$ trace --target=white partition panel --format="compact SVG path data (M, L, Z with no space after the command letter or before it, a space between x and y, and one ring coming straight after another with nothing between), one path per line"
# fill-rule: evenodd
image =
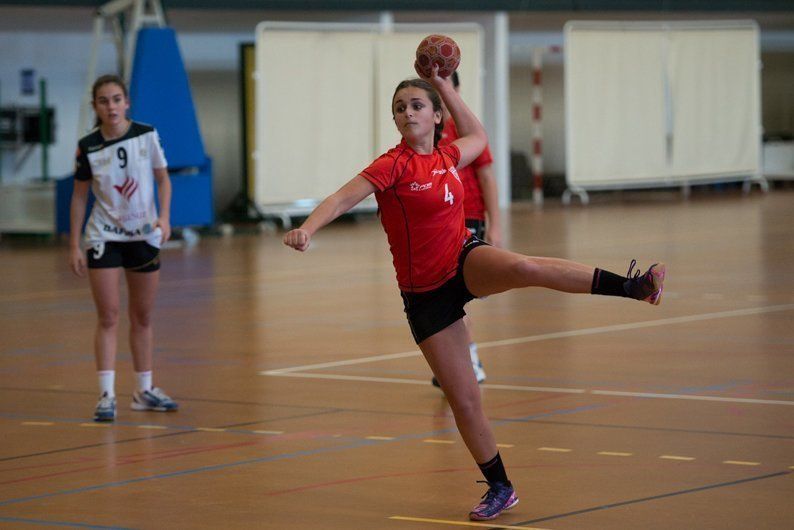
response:
M390 108L394 89L401 80L417 76L412 68L416 47L423 37L431 33L443 33L452 36L461 46L463 60L459 70L462 81L462 95L476 113L482 108L481 47L481 28L472 24L422 25L392 25L389 32L375 24L340 24L263 22L257 28L256 51L256 74L255 179L253 200L263 213L280 215L288 223L288 216L306 214L320 200L337 189L363 169L377 156L400 141L393 123ZM370 201L364 207L374 207L374 202Z
M369 159L373 149L374 123L374 95L371 88L374 67L373 44L375 35L367 32L328 31L264 31L259 34L256 45L257 93L257 125L255 202L262 204L276 204L315 199L332 193L362 169L362 160Z
M741 30L691 30L673 32L670 37L670 82L673 94L672 103L673 120L672 170L675 175L754 175L759 172L761 128L758 36L753 25Z
M578 190L688 184L700 182L756 178L760 175L760 106L758 29L754 22L588 22L568 22L565 28L565 79L567 179L570 190Z

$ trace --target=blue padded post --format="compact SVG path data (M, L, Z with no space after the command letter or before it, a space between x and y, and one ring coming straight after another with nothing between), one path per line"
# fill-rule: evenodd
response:
M143 28L138 32L135 55L129 89L131 104L129 116L134 120L152 125L158 130L169 168L173 190L171 206L171 223L173 227L211 225L214 220L212 189L212 163L205 153L187 75L178 46L175 31L170 28Z
M179 50L174 30L170 28L143 28L138 32L135 56L129 88L131 104L130 117L134 120L153 125L159 132L169 165L173 169L205 165L206 157L187 76Z

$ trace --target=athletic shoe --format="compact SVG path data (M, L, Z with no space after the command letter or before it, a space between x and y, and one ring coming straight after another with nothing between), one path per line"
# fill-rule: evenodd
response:
M470 520L478 521L483 520L492 520L499 516L502 512L510 509L516 505L519 501L510 482L495 482L491 483L484 481L477 481L487 483L490 489L483 495L482 500L478 505L473 508L469 515Z
M483 383L486 379L486 375L484 371L482 363L478 356L476 344L470 347L470 353L472 365L478 384ZM434 376L431 380L432 385L436 387L440 388L440 384Z
M653 305L659 305L661 301L666 269L664 263L658 263L651 265L643 275L638 269L632 278L632 270L636 264L636 260L632 260L627 275L627 280L624 284L624 288L626 292L630 297L638 300L647 302Z
M484 371L482 363L478 356L476 343L470 346L470 352L471 360L473 368L478 384L483 383L486 379L486 375Z
M116 413L116 397L110 397L106 391L100 397L95 410L94 421L99 422L109 422L114 421Z
M143 411L147 410L165 412L176 411L179 405L174 401L159 388L154 387L150 390L142 391L135 391L133 394L133 400L131 404L132 410Z

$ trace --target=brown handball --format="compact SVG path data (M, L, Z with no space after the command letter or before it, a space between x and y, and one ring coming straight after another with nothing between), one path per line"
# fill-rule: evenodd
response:
M450 76L457 68L460 62L460 50L456 42L449 36L433 34L423 39L417 48L416 53L416 61L419 69L425 77L429 77L432 73L432 68L434 64L439 64L439 75L445 78Z

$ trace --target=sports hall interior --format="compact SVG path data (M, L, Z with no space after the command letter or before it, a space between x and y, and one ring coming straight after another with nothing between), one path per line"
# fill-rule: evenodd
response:
M0 528L201 528L380 529L529 528L550 530L791 528L794 517L794 111L794 6L784 0L694 2L647 1L392 0L215 2L174 0L162 3L168 26L176 32L204 149L212 161L210 222L176 228L174 242L164 247L155 314L155 381L181 403L178 413L134 412L128 406L134 382L124 317L120 329L117 371L118 418L111 425L91 421L97 394L92 339L96 313L87 282L69 272L67 237L54 230L21 230L14 199L0 204ZM305 219L305 209L271 215L256 199L268 190L251 184L243 55L255 46L259 22L275 23L476 26L482 39L480 80L463 78L462 85L478 85L479 111L494 150L505 247L521 254L569 258L623 274L633 258L642 269L659 260L667 264L664 298L659 306L529 288L496 295L466 305L487 377L479 389L502 455L521 502L493 522L471 522L466 515L485 490L442 393L429 383L432 375L409 332L385 235L373 208L346 215L320 231L305 254L283 246L284 229ZM596 186L562 200L571 187L565 38L570 21L687 25L750 22L758 38L756 172L700 181ZM0 141L0 195L72 174L97 8L106 3L83 0L0 1L0 109L40 105L40 80L46 80L47 105L54 109L54 132L45 159L40 145ZM537 130L533 120L538 75L542 76L542 181L533 170ZM98 55L97 76L116 67L113 46L106 39ZM351 88L339 83L339 104L356 106L343 95ZM540 75L532 57L542 49ZM295 137L295 160L305 155Z

